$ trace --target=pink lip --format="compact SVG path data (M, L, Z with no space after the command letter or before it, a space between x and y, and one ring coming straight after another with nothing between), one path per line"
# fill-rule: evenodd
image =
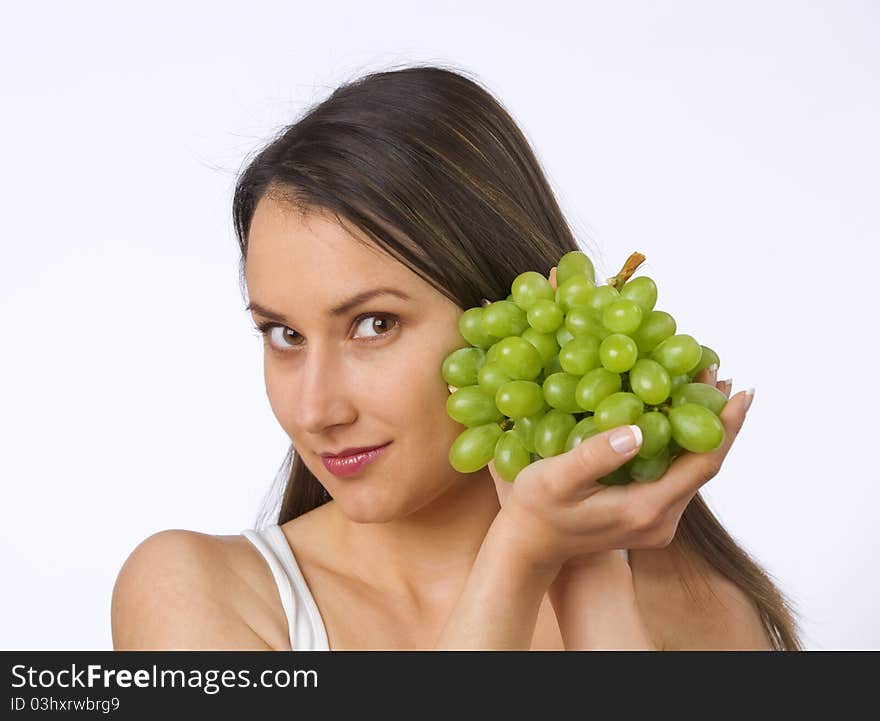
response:
M322 460L327 470L339 477L346 477L355 475L382 453L390 444L390 441L389 444L367 451L347 456L322 456Z

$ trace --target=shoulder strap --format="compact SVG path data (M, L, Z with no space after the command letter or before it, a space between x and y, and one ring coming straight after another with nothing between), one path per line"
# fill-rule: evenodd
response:
M248 529L242 532L261 552L270 567L277 585L288 624L291 647L294 650L329 650L329 644L322 618L312 595L297 563L284 533L276 523L261 530Z

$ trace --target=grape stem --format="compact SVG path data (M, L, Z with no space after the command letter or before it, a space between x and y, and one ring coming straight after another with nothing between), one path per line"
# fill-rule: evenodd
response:
M502 421L499 424L502 430L506 431L510 429L514 426L514 419L507 418Z
M640 265L645 261L646 256L636 251L629 256L620 272L616 276L607 279L607 283L619 291L629 279Z

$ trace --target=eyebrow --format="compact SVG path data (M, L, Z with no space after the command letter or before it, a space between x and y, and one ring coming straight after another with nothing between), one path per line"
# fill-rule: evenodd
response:
M378 288L365 290L334 306L326 313L331 317L336 317L344 315L356 307L381 295L392 295L405 300L413 300L410 296L402 291L387 287ZM256 302L250 301L245 310L254 312L272 320L291 325L290 321L280 313L265 307Z

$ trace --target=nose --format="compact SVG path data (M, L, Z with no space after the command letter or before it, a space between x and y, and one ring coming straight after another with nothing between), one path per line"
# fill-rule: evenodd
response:
M331 427L353 423L357 416L356 409L349 391L349 381L345 366L345 360L340 352L328 346L320 347L315 345L305 351L306 357L300 378L299 397L295 399L297 417L304 432L319 435Z

